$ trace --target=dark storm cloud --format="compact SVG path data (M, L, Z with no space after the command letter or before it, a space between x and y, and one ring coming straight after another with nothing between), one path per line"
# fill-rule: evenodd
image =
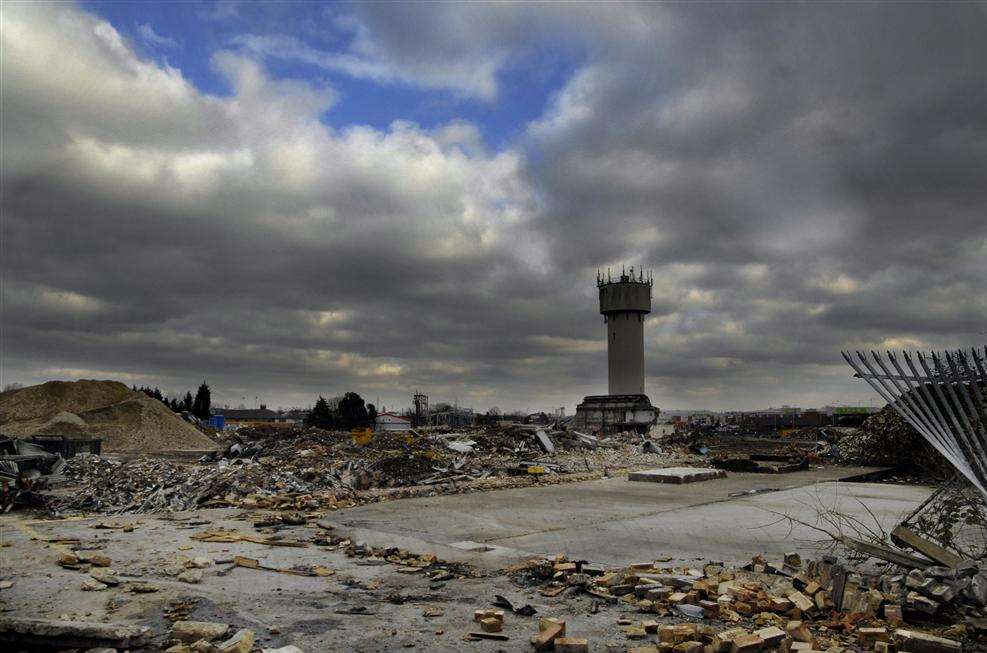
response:
M283 39L244 37L237 43L258 56L295 57L383 83L408 83L498 102L497 71L526 62L537 49L556 48L586 61L512 150L485 152L466 123L428 131L411 124L332 131L317 120L337 100L332 88L270 78L259 60L218 52L213 65L230 79L235 94L223 99L200 94L178 71L144 60L108 25L69 6L10 5L3 24L3 382L108 375L178 390L208 377L222 401L259 395L273 403L308 403L313 395L353 389L403 406L414 389L479 407L534 408L568 404L605 388L604 353L592 282L597 267L642 263L655 270L655 307L647 328L649 392L658 405L743 407L870 398L847 374L837 354L841 347L967 345L983 340L987 322L987 183L986 17L982 5L706 5L359 5L335 19L354 33L351 50L330 60Z

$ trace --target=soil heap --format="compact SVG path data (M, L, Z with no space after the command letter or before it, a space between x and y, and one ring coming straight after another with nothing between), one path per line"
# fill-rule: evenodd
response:
M116 381L81 380L74 382L55 381L0 393L0 431L11 437L28 437L44 435L60 435L72 437L98 437L102 439L102 450L106 452L131 452L158 453L168 451L214 450L218 447L210 438L175 414L161 402Z

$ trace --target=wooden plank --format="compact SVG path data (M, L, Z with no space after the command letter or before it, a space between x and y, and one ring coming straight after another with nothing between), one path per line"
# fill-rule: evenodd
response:
M955 567L963 561L961 557L922 537L913 531L902 525L894 527L891 533L891 540L898 545L910 548L944 566Z
M864 554L893 563L906 568L926 569L934 564L928 560L916 557L887 546L862 541L846 536L842 536L837 539L847 547Z

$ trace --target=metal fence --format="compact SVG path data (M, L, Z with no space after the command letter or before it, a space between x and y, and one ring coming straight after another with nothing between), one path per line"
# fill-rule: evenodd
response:
M938 451L957 469L983 497L987 500L987 440L985 398L987 391L987 364L987 347L928 354L903 352L899 355L888 350L883 356L872 350L869 357L863 352L841 352L858 377L864 379Z

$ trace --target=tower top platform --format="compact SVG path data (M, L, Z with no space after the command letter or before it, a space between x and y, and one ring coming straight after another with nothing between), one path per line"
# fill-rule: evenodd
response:
M636 275L632 266L629 271L621 270L621 275L614 279L609 270L604 274L598 272L597 283L599 289L600 311L602 315L610 315L624 312L629 313L647 314L651 312L651 292L653 284L653 279L650 273L646 274L640 269Z

